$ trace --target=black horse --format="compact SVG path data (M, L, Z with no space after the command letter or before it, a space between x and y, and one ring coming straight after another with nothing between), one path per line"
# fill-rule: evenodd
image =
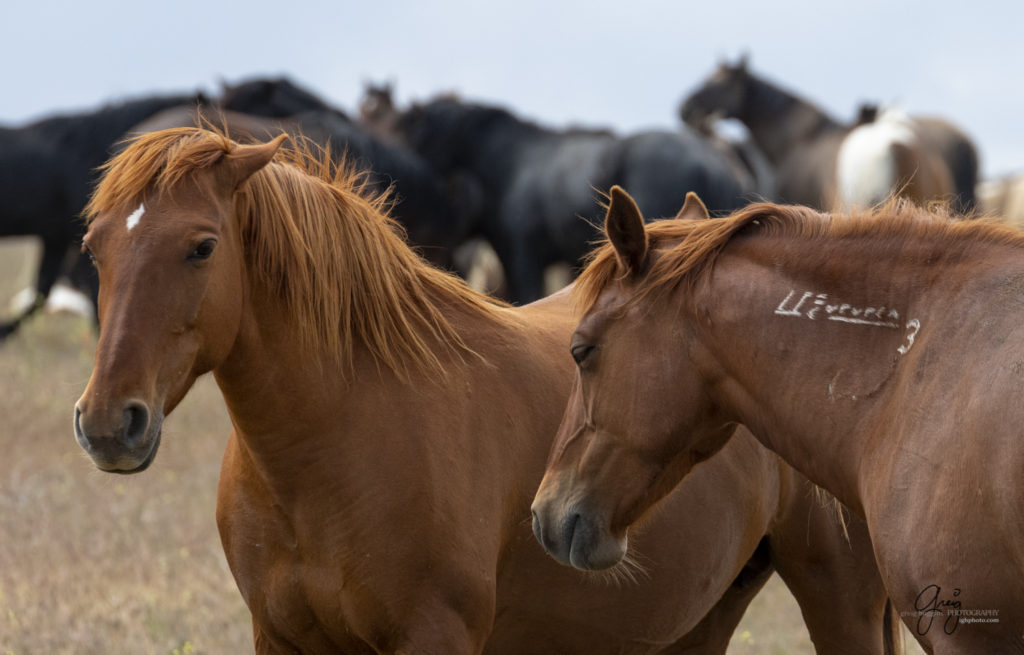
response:
M608 131L576 129L557 131L521 120L503 108L474 104L447 97L412 107L394 120L379 118L381 123L393 127L404 141L428 160L441 174L465 171L478 178L484 195L478 232L492 244L504 268L511 301L528 302L542 296L544 268L558 261L576 265L597 234L594 227L600 219L599 192L616 184L628 189L646 216L659 217L673 216L682 205L687 191L696 191L712 210L732 210L745 203L745 194L757 192L741 185L722 153L694 131L650 131L622 138Z
M16 317L0 324L0 339L12 334L24 320L42 306L59 276L66 273L76 287L90 294L95 305L97 281L89 261L80 253L80 238L84 228L78 217L87 201L98 167L106 161L115 142L134 124L163 109L185 103L197 104L203 100L199 94L141 98L107 106L96 111L50 117L21 127L0 129L0 236L37 236L42 240L43 252L35 282L36 297L33 304Z
M219 103L222 109L272 118L286 118L308 111L330 111L335 110L329 103L312 92L297 85L288 77L253 78L234 84L224 84Z
M247 93L247 102L240 102L237 96L224 104L247 109L251 114L224 109L200 110L188 105L169 109L153 116L130 130L129 136L166 128L209 125L224 130L234 139L243 142L265 141L282 132L304 136L322 147L329 147L338 160L344 159L347 165L366 172L368 185L378 193L391 192L394 202L391 213L406 229L410 242L418 247L426 258L443 268L452 266L450 254L467 236L476 207L463 199L474 195L464 191L462 185L472 183L464 176L454 176L446 180L437 175L425 160L408 149L376 137L339 110L331 108L310 109L282 118L275 117L279 112L273 103L283 98L316 98L285 80L268 80L245 83L261 93ZM288 101L287 105L294 108L313 103Z

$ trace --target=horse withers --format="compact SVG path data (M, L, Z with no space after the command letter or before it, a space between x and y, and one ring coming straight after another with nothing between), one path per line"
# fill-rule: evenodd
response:
M835 589L857 586L853 608L831 635L879 653L882 596L869 552L868 573L850 564L850 546L806 504L782 504L788 479L775 461L756 456L757 444L736 440L729 457L713 457L690 485L680 489L632 540L635 564L619 571L618 586L554 563L531 537L529 505L572 385L572 359L563 351L574 324L567 292L521 308L510 308L467 289L461 280L427 265L403 241L392 219L382 212L386 199L360 194L354 177L281 142L244 146L204 129L182 128L143 135L111 161L91 202L86 244L99 269L101 330L92 377L75 410L74 434L101 470L137 473L152 465L162 437L162 424L199 375L212 371L223 394L234 428L226 447L218 494L217 520L227 560L252 616L257 652L446 653L637 653L724 652L734 626L776 561L832 574L797 597L805 608L835 602ZM814 519L813 540L832 545L811 551L807 525Z
M1023 344L1024 236L999 224L954 221L899 202L869 215L828 216L800 207L758 204L721 219L662 221L647 226L625 191L614 190L606 219L608 243L598 249L574 291L584 311L571 343L580 379L569 407L583 405L586 413L567 411L533 508L553 524L572 502L575 525L596 526L578 546L608 552L625 541L627 528L673 486L700 470L692 464L728 443L734 424L746 425L757 439L865 519L886 588L904 623L929 653L1024 653L1024 491L1019 474L1024 462L1020 439Z

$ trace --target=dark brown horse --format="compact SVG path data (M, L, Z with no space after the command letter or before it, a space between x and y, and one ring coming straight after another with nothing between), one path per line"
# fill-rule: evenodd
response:
M1024 450L1020 437L1024 383L1024 236L1000 225L953 221L907 206L886 207L876 215L832 218L804 208L759 204L723 219L663 221L645 228L637 207L623 191L614 189L607 217L608 238L578 281L577 300L587 309L571 341L580 379L533 507L553 523L572 505L575 525L594 526L574 548L610 552L625 542L626 529L689 474L694 462L726 444L736 422L747 426L758 439L865 519L888 592L904 621L927 651L938 653L1024 653Z
M869 125L852 125L841 123L813 104L751 73L744 58L736 65L722 64L708 80L682 103L679 114L686 123L708 132L711 120L719 117L739 119L746 126L756 144L775 167L779 201L827 209L840 205L870 205L893 193L920 203L935 200L947 202L959 213L967 214L975 208L975 188L978 178L978 156L972 143L957 127L939 118L912 118L906 131L878 130ZM836 168L840 150L852 129L858 136L858 144L847 144L847 167L842 172ZM866 177L870 183L867 192L851 195L851 190L859 191L863 184L836 181L840 173L859 182Z
M573 322L566 292L516 310L496 304L419 259L402 241L378 200L358 193L353 179L280 144L239 145L212 131L185 128L145 134L111 161L89 207L87 246L99 270L102 328L92 377L75 410L75 437L101 470L129 474L149 467L157 453L163 422L200 374L213 371L234 425L224 458L216 513L226 557L253 618L256 649L262 653L656 653L723 652L735 623L772 568L809 572L794 589L804 609L835 605L827 635L814 623L815 640L844 640L862 652L879 652L882 593L870 555L856 537L852 548L801 484L751 440L737 439L667 501L634 540L635 567L620 572L633 580L611 586L551 561L531 537L529 505L572 385L572 361L564 351Z

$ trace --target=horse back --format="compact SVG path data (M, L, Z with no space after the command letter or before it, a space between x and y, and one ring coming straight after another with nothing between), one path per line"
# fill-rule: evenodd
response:
M70 238L81 231L81 226L71 219L81 207L74 207L67 193L68 169L62 162L60 149L53 142L30 127L20 128L0 128L0 197L3 207L0 217L0 236L40 235L45 239L60 235Z
M654 218L673 217L682 206L687 192L696 192L711 211L736 209L744 203L745 193L754 189L744 189L724 156L702 137L686 129L672 132L654 131L638 133L623 140L618 171L614 181L627 189L636 201L643 215Z
M837 191L835 183L837 155L841 144L846 135L846 131L835 131L824 134L819 138L795 145L780 164L777 172L778 202L790 204L800 204L820 209L830 209L836 197Z

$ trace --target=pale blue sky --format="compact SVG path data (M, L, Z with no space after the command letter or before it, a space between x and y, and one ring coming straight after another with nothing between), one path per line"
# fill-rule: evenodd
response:
M942 115L961 125L978 143L987 177L1024 169L1024 134L1019 126L1024 108L1024 3L981 0L814 2L797 0L690 2L662 0L563 2L535 0L496 3L479 0L312 1L248 0L225 3L191 0L161 3L113 0L7 3L0 13L0 51L4 88L0 96L0 123L9 126L51 113L93 108L109 100L160 91L216 90L218 80L286 73L344 109L355 110L365 80L394 81L400 101L424 98L441 90L458 90L467 97L503 104L522 115L557 127L571 122L626 131L644 127L674 128L678 101L710 73L718 59L749 51L753 69L812 100L839 118L849 118L860 100L896 102L912 113Z

